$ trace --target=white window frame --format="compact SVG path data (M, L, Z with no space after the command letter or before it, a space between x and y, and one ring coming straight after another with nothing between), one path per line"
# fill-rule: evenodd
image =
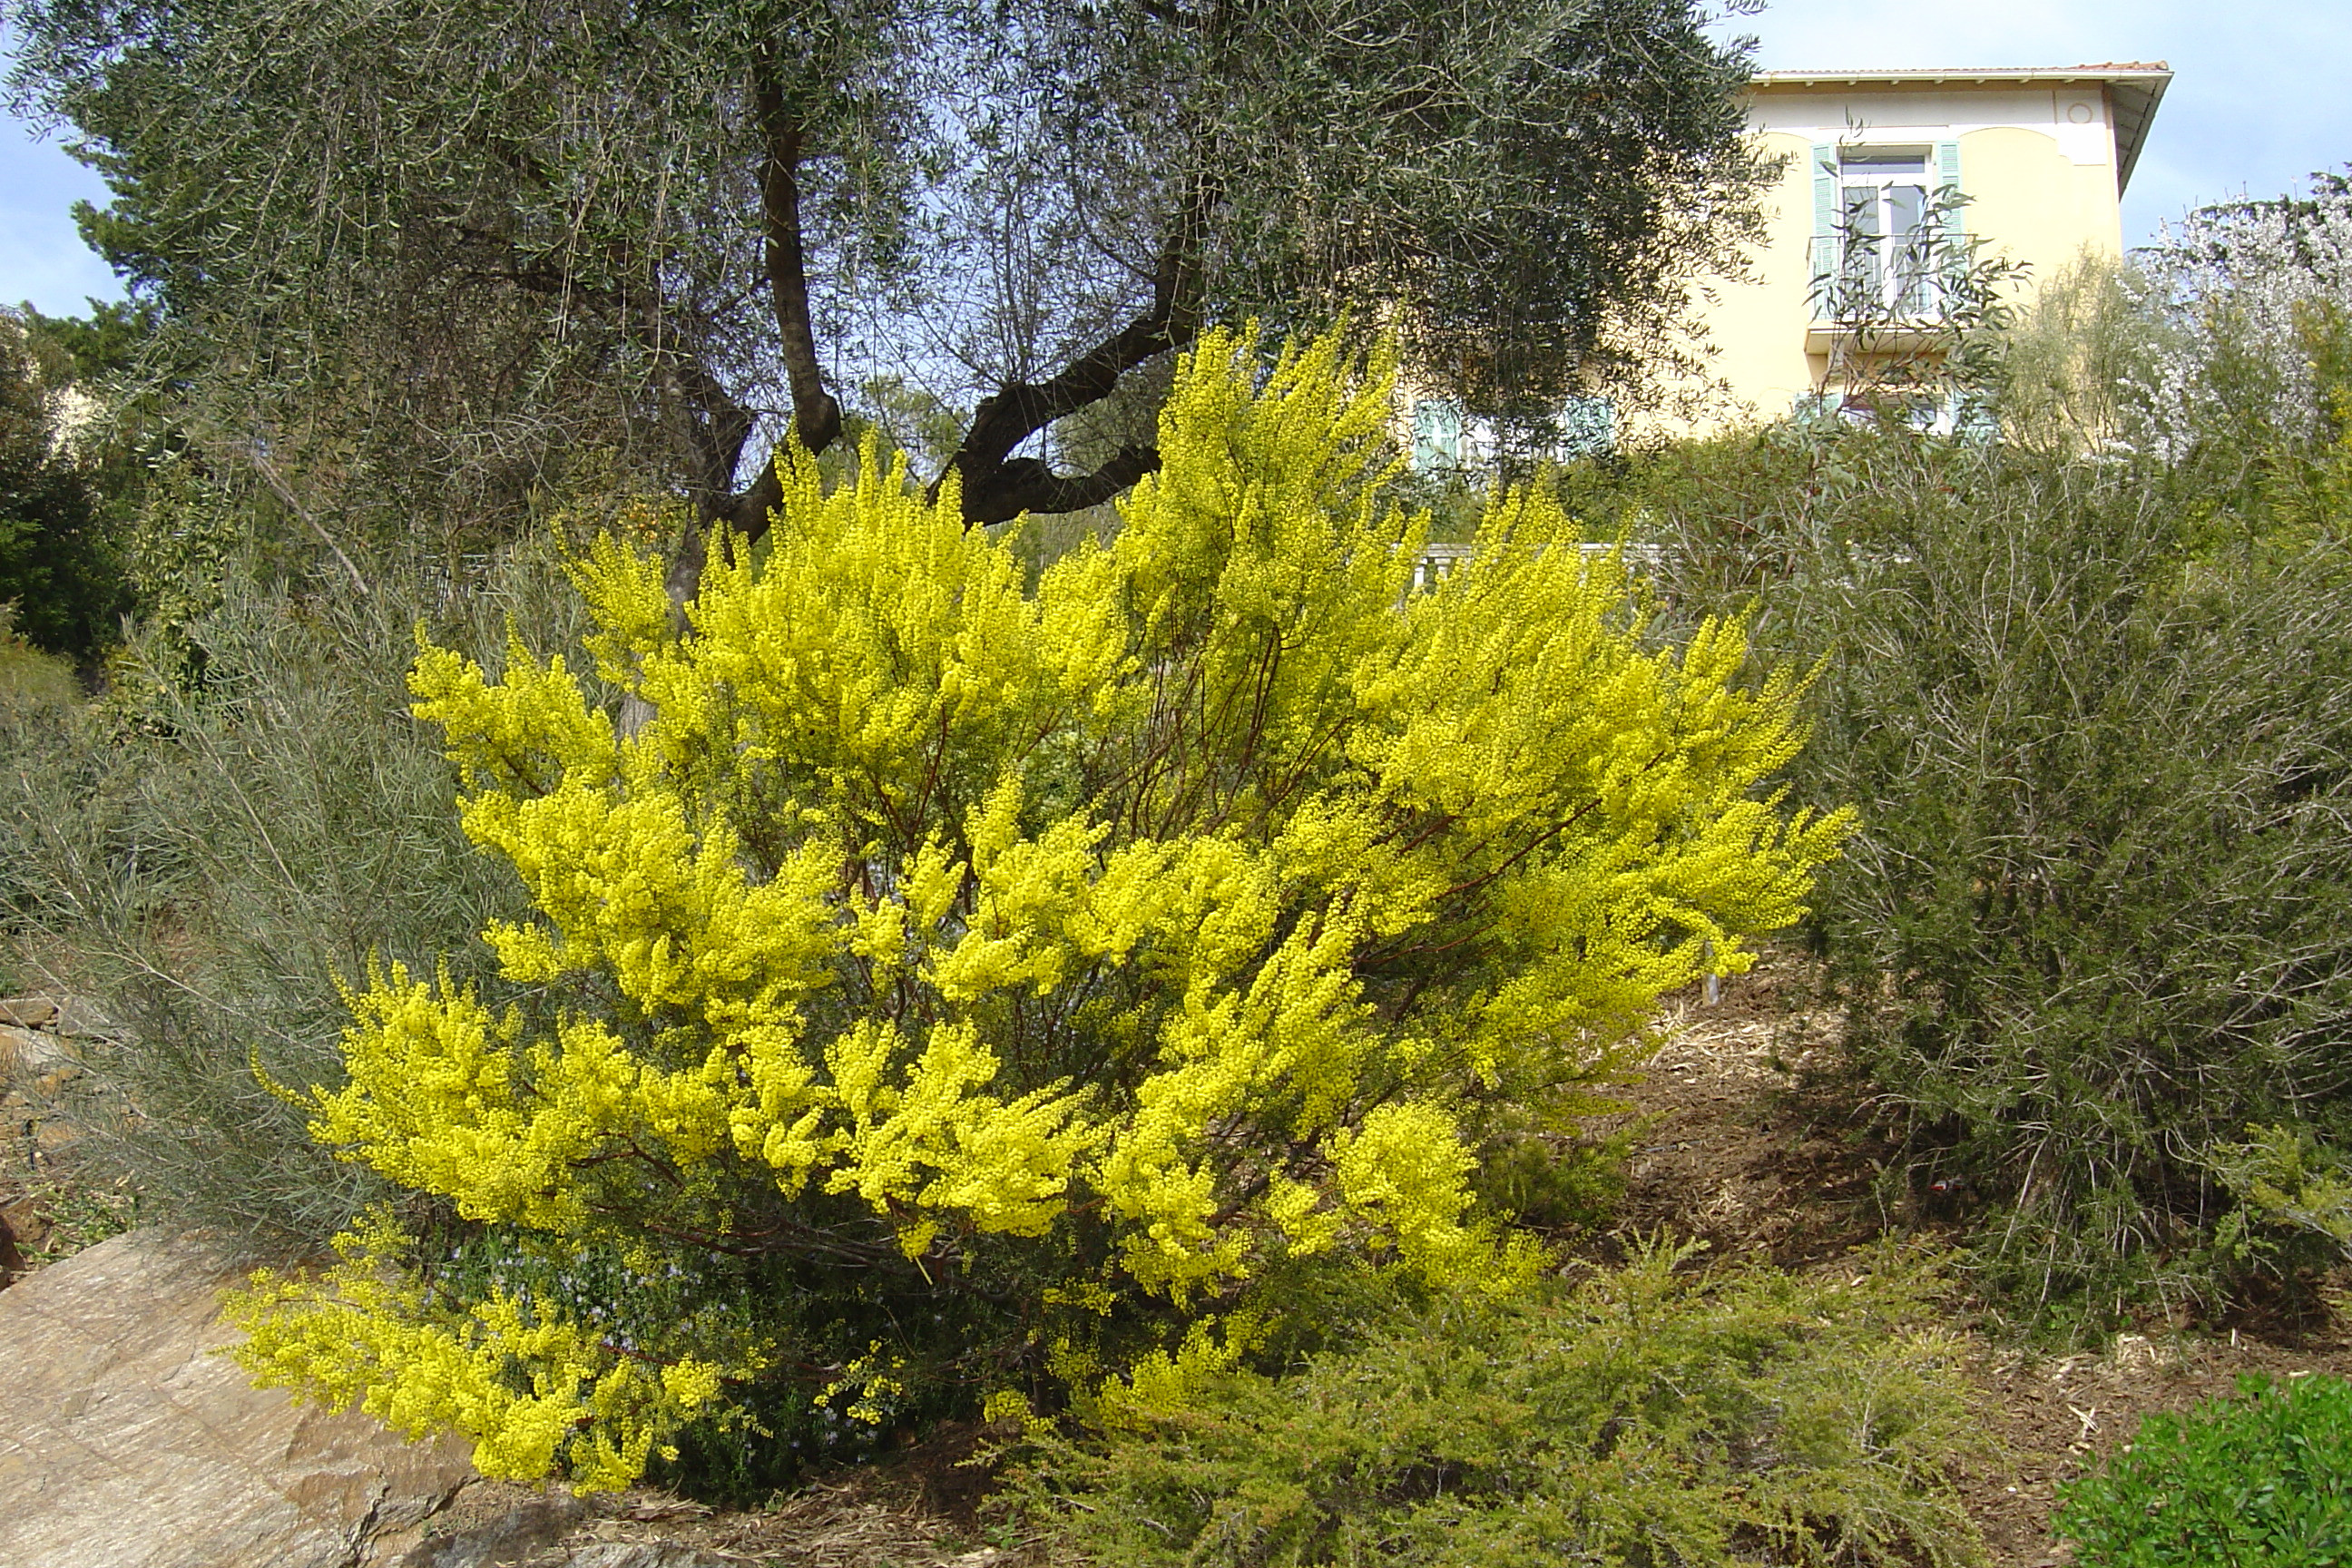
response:
M1936 148L1907 143L1888 145L1848 143L1837 147L1836 189L1840 278L1852 280L1868 268L1867 282L1876 302L1898 319L1931 315L1937 304L1936 249L1939 235L1928 214L1938 186ZM1896 225L1905 205L1911 205L1912 225L1907 232L1897 233ZM1854 245L1856 233L1880 237L1877 245ZM1866 210L1868 226L1856 224L1855 217ZM1911 193L1907 205L1897 193Z

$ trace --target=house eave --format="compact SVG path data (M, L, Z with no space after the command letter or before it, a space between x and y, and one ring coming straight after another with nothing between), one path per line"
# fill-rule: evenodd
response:
M2052 68L2012 68L1973 69L1912 69L1862 71L1772 70L1751 77L1751 91L1991 86L2032 87L2096 86L2105 89L2113 107L2118 196L2125 192L2172 74L2166 61Z

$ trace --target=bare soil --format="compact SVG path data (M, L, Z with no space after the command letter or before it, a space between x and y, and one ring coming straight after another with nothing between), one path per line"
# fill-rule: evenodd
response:
M1805 966L1783 954L1726 984L1718 1004L1684 998L1671 1036L1642 1082L1623 1091L1635 1109L1620 1123L1639 1128L1621 1225L1706 1238L1714 1258L1748 1259L1801 1270L1838 1268L1853 1248L1890 1231L1958 1243L1967 1219L1967 1194L1938 1198L1891 1165L1896 1158L1867 1094L1845 1079L1838 1015L1820 1002ZM1959 1464L1956 1479L1998 1568L2053 1568L2073 1559L2049 1528L2057 1488L2129 1439L2142 1417L2232 1394L2245 1373L2288 1379L2323 1372L2352 1376L2352 1321L2326 1305L2294 1315L2253 1310L2215 1329L2148 1321L2081 1354L2036 1353L1993 1322L1979 1303L1956 1297L1951 1325L1972 1348L1967 1370L1986 1445Z
M986 1472L961 1466L972 1448L972 1433L954 1429L889 1460L813 1483L760 1510L716 1510L650 1488L593 1500L590 1513L547 1558L559 1562L580 1547L600 1542L656 1542L689 1545L736 1562L802 1568L1041 1568L1034 1555L987 1545L973 1507Z

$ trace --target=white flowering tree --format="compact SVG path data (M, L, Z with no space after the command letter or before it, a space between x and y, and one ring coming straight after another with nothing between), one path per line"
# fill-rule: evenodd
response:
M2342 355L2352 303L2352 176L2316 175L2311 195L2222 204L2194 210L2140 257L2142 300L2163 323L2142 388L2143 443L2166 461L2179 461L2213 436L2258 428L2284 441L2303 442L2330 430L2347 411L2335 406L2333 362Z

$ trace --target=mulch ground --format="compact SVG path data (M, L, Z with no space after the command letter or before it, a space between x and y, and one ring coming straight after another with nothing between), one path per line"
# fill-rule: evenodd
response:
M1869 1099L1843 1079L1838 1016L1820 1002L1805 967L1788 957L1768 957L1753 974L1727 982L1718 1005L1682 1001L1676 1027L1643 1081L1622 1092L1636 1109L1617 1123L1639 1129L1620 1226L1706 1238L1713 1258L1750 1259L1796 1269L1835 1268L1851 1249L1890 1231L1958 1242L1966 1215L1924 1205L1901 1171L1886 1175L1897 1154L1872 1117ZM1959 1467L1956 1479L1999 1568L2055 1568L2072 1556L2048 1529L2057 1488L2129 1439L2142 1417L2232 1394L2244 1373L2285 1379L2323 1372L2352 1376L2352 1321L2323 1306L2293 1317L2256 1310L2212 1329L2148 1321L2078 1354L2036 1353L1963 1299L1953 1301L1954 1327L1974 1347L1968 1371L1986 1446Z

